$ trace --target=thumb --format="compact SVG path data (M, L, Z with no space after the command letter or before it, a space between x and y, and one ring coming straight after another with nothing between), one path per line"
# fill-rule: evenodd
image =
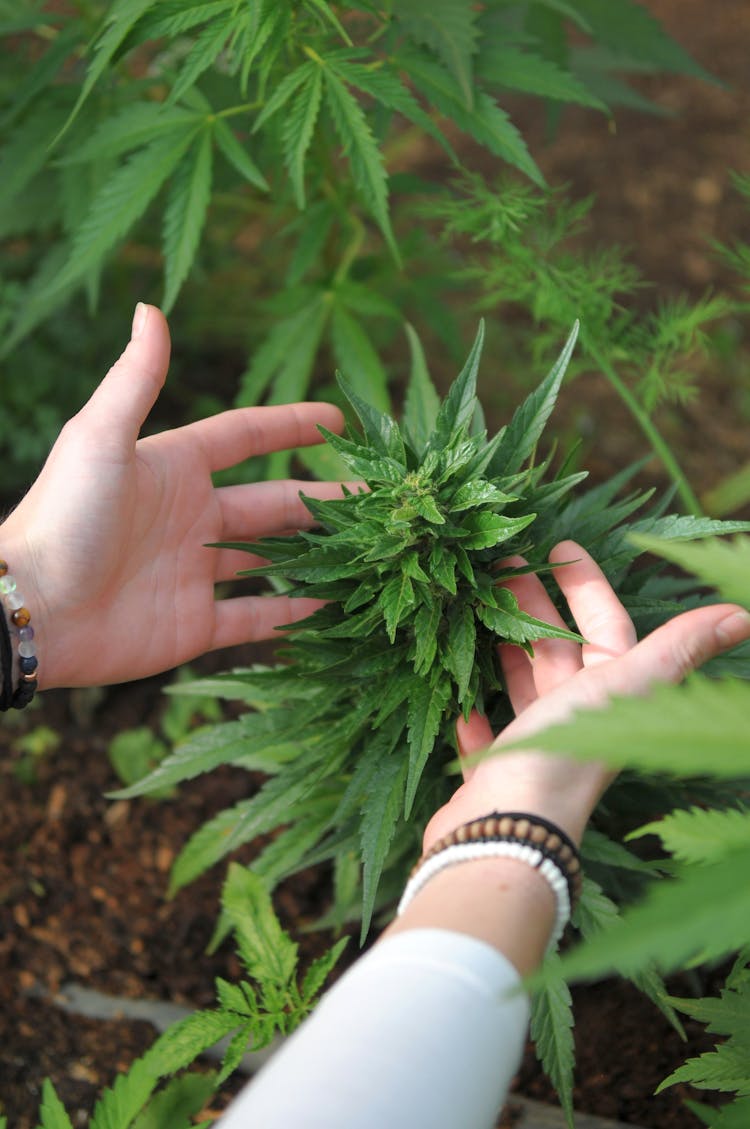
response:
M166 320L159 308L138 302L135 310L130 341L123 353L109 371L80 414L88 426L98 432L102 441L106 435L109 446L123 457L131 454L139 433L165 382L170 358L170 338Z

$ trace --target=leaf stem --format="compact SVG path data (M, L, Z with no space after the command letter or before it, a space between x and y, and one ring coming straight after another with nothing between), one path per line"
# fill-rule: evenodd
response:
M657 428L650 416L643 408L635 396L618 375L613 366L585 333L583 339L587 351L625 404L640 426L670 477L687 512L696 516L704 516L704 511L686 476L669 445Z

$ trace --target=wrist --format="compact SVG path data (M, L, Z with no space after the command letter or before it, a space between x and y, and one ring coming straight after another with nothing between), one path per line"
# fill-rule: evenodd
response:
M0 527L0 559L7 564L6 586L15 585L11 593L6 593L0 604L0 614L4 614L13 637L14 663L14 676L31 673L29 669L22 672L19 668L19 658L29 658L29 653L33 651L38 663L34 675L40 688L44 685L49 686L49 670L42 667L47 650L46 610L41 596L37 570L33 561L33 555L25 539L15 533L11 519L7 519ZM25 619L20 609L25 609L29 616L28 624L16 622L13 614L17 612ZM25 647L19 652L19 643L26 643ZM18 636L19 628L23 628L22 634ZM25 663L27 668L33 664Z
M440 928L472 936L491 945L506 956L522 975L530 974L541 962L552 932L555 919L555 900L546 880L526 864L510 858L489 858L467 861L436 874L416 895L403 914L392 922L385 936L412 929Z
M611 780L612 774L600 763L584 763L543 753L502 752L478 764L469 784L465 786L464 800L466 815L462 813L457 824L473 818L480 818L492 811L519 811L542 817L557 825L579 846L589 819L599 799Z

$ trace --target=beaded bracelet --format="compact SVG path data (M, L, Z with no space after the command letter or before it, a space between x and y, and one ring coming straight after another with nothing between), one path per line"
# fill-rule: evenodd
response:
M31 616L18 589L16 580L8 571L8 564L0 559L0 598L8 615L0 615L0 658L3 679L0 697L0 710L5 711L11 708L22 709L31 702L38 685L38 661L33 641L34 631L31 625ZM18 661L19 681L15 690L13 684L13 657L11 641L11 634L18 639Z
M556 900L556 916L549 948L556 946L569 920L572 908L579 898L582 881L580 857L574 844L560 828L539 816L516 812L504 813L495 812L464 824L437 842L412 870L397 911L400 916L415 896L431 878L444 869L462 862L492 857L509 857L533 866L548 883Z

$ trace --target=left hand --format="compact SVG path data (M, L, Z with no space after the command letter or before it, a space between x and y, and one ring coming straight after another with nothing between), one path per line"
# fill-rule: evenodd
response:
M277 481L214 489L210 475L254 455L321 442L317 423L337 432L342 427L342 415L334 405L308 403L232 410L140 441L137 436L165 381L171 347L166 321L156 307L138 306L131 343L80 412L66 424L34 486L0 528L0 556L6 559L32 614L39 657L39 687L98 685L143 677L168 669L213 649L270 637L277 626L305 617L320 605L315 600L244 596L216 602L213 586L260 562L244 553L206 548L209 542L255 539L313 525L313 519L298 496L301 489L318 499L341 496L341 484Z

